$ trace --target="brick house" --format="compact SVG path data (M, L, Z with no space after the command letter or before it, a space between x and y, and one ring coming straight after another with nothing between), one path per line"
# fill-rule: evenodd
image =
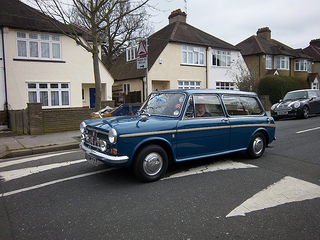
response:
M257 34L250 37L236 45L240 50L243 56L251 73L259 78L259 79L269 74L277 74L301 78L307 80L312 71L313 61L313 57L306 54L306 52L301 49L294 49L282 43L271 38L271 30L267 27L258 29Z

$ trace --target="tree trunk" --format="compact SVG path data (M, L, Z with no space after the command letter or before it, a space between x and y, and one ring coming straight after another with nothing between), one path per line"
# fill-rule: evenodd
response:
M93 55L93 66L95 82L95 110L97 111L101 109L101 82L99 66L99 55L98 51L94 51Z

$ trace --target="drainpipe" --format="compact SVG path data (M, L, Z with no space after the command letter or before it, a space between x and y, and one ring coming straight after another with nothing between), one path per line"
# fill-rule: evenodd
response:
M210 62L211 64L210 60L211 54L210 55L211 51L211 47L207 47L206 50L206 87L208 90L209 86L209 72L210 74L209 68L211 67Z
M5 108L6 113L7 123L8 128L10 128L10 124L9 111L8 106L7 89L7 80L6 69L5 52L4 39L4 35L3 28L1 28L1 32L2 40L1 38L2 43L3 57L3 69L4 79L5 95Z

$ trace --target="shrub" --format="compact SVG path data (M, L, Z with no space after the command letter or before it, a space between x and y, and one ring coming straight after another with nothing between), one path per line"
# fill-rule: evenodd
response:
M258 94L261 95L269 95L269 99L272 104L279 102L279 100L283 98L287 92L294 90L302 89L306 89L309 88L307 82L299 78L289 77L291 76L275 75L264 76L259 82L258 87Z

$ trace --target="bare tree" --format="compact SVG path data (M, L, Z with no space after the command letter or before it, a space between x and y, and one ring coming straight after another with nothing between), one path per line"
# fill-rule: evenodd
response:
M44 14L56 20L61 21L66 25L63 29L56 21L51 21L62 33L73 39L86 50L92 54L95 84L96 93L95 102L95 109L98 110L101 108L101 82L99 66L99 47L103 44L105 36L111 36L117 28L122 28L126 29L130 25L123 25L127 21L138 12L147 4L149 0L78 0L53 0L49 1L45 0L33 0ZM74 12L76 12L81 20L80 24L85 27L90 31L90 37L92 41L91 46L87 44L79 34L79 27L74 24ZM107 46L115 52L118 50L113 47L115 45L111 40L116 38L110 37L110 42ZM112 55L112 51L108 51Z
M258 80L259 80L255 75L254 73L250 72L246 64L243 60L239 58L236 62L231 63L230 70L228 70L227 74L231 76L235 82L236 85L238 89L244 91L257 92L258 88Z

